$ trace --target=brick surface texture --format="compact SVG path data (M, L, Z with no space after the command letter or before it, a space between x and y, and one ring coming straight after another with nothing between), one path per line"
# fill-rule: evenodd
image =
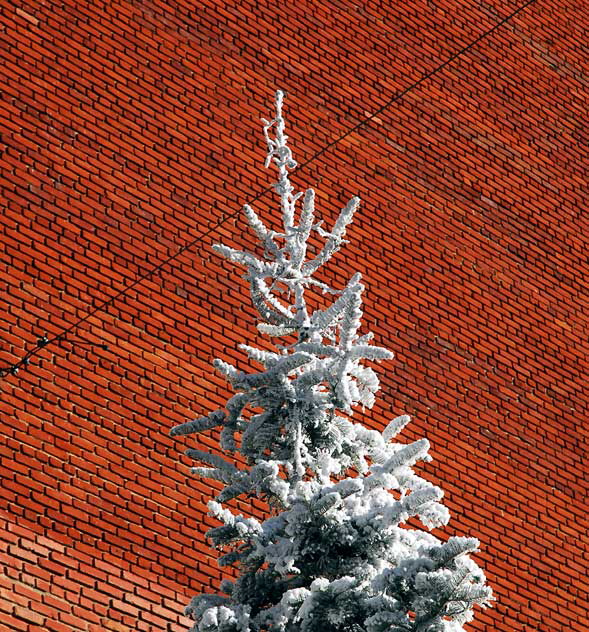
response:
M0 3L0 169L2 250L0 365L15 363L40 335L56 336L194 239L195 245L79 324L66 341L43 348L28 369L0 379L0 632L185 631L190 623L181 613L191 594L216 588L220 572L202 534L213 524L204 506L215 490L190 476L182 450L194 440L167 438L168 428L223 405L229 389L209 366L215 356L246 366L236 344L257 340L246 288L237 271L210 251L217 240L242 248L252 240L234 213L274 180L265 169L260 117L271 115L275 88L287 90L286 115L295 156L304 162L517 8L513 0L380 2L243 0L237 3L178 0L27 0ZM403 440L428 436L434 459L422 472L444 488L453 519L444 533L476 535L483 545L477 559L486 570L498 602L466 627L470 632L588 631L587 400L589 278L587 194L588 4L571 0L538 0L506 24L315 159L292 178L298 187L316 186L320 212L329 223L351 195L360 194L363 207L326 277L340 288L356 269L366 280L365 324L397 357L380 370L383 391L375 409L357 417L376 429L401 412L415 417ZM254 206L269 223L275 222L275 201L267 193ZM109 344L108 350L79 345L75 341ZM201 444L216 446L211 434Z

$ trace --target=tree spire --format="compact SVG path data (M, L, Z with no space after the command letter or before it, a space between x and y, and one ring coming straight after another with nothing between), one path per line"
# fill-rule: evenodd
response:
M268 149L266 164L276 166L283 230L280 234L269 229L250 206L243 207L246 219L263 247L264 257L222 245L214 246L218 253L246 268L252 303L260 314L259 331L272 337L296 339L292 344L277 344L273 352L241 344L241 348L261 369L245 372L220 359L213 363L236 391L223 409L172 428L171 435L193 434L221 426L221 449L240 454L248 465L239 469L219 455L192 448L186 453L202 465L192 468L194 474L220 481L225 485L208 509L222 524L207 534L224 553L218 563L237 567L237 580L221 582L222 595L198 595L186 610L195 620L193 632L458 632L471 617L474 604L486 604L492 596L482 572L468 556L479 544L472 538L450 538L445 544L426 531L408 527L411 518L419 519L426 529L446 525L450 514L440 502L444 493L412 470L417 461L429 460L426 438L407 445L394 441L409 419L406 414L391 421L382 434L352 421L356 407L371 408L380 384L370 363L392 358L391 351L371 344L371 334L360 334L363 290L360 274L355 274L341 290L335 290L313 277L341 246L347 228L360 202L354 197L344 206L330 232L315 222L315 192L295 193L288 174L296 165L287 143L283 115L283 92L277 91L275 119L263 123ZM222 504L242 495L254 495L269 502L273 510L264 521L234 513ZM329 304L310 313L305 296L310 290L331 298ZM316 255L309 258L307 244L313 233L325 242Z

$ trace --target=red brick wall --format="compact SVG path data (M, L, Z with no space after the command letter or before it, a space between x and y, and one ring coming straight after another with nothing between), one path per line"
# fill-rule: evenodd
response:
M192 248L76 327L71 337L110 345L108 350L54 343L40 352L29 369L0 380L0 631L181 631L188 625L179 613L191 594L217 585L218 570L202 536L211 522L203 512L213 490L189 478L181 442L167 438L168 428L223 404L227 387L208 367L214 356L237 360L236 343L254 338L252 311L237 273L210 252L212 241L246 245L243 225L220 220L269 184L258 118L271 114L274 89L288 90L287 119L296 155L302 162L517 8L513 0L381 2L244 1L237 3L172 1L27 0L1 3L0 82L2 250L0 363L13 363L44 334L57 335L180 248L207 232ZM589 15L583 2L540 0L312 163L294 179L299 186L316 186L323 215L330 220L351 194L361 194L364 208L349 234L351 242L331 270L341 285L358 268L367 282L366 324L398 357L382 369L383 396L365 421L376 428L403 411L415 416L406 439L427 435L435 458L425 472L443 487L454 518L446 532L477 535L483 544L479 557L499 601L467 628L473 631L582 631L587 629L587 445L588 291L587 136L588 65L585 45ZM269 220L274 207L268 195L255 206Z

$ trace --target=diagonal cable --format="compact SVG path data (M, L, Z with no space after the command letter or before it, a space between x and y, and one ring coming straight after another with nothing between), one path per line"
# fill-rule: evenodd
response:
M21 367L29 365L32 357L36 356L45 347L56 342L66 341L67 337L71 332L97 313L108 307L120 298L145 280L155 275L168 264L182 255L215 231L227 221L235 218L241 213L241 209L224 215L212 226L167 257L157 265L142 274L111 297L103 301L77 321L51 338L44 336L38 339L36 346L28 350L22 358L14 364L0 367L0 378L9 374L16 375ZM323 154L359 129L367 125L384 111L450 65L458 58L466 53L538 0L529 0L523 4L473 40L453 54L441 64L423 75L400 92L395 94L379 108L335 139L317 151L306 160L298 165L291 173L294 175L305 168ZM248 201L252 205L273 190L274 186L270 185L261 191L253 198Z

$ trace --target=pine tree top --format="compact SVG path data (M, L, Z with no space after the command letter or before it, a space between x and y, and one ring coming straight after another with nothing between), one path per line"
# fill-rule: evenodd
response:
M243 456L247 466L239 468L224 456L191 447L186 453L200 463L192 472L222 482L225 486L208 508L222 524L207 533L215 546L225 551L218 563L239 567L238 578L221 584L222 595L199 595L186 608L195 621L193 632L462 632L462 624L471 619L474 604L486 604L492 596L482 572L468 555L479 547L474 538L450 538L445 544L426 531L408 527L408 520L417 517L426 529L446 525L450 515L441 502L443 491L414 472L413 465L429 458L426 438L404 445L395 439L409 421L407 414L396 418L380 433L354 421L354 410L371 408L380 385L370 362L392 359L392 352L371 343L371 333L360 334L363 289L360 274L353 275L342 290L335 290L314 276L343 244L345 232L360 203L356 197L346 204L329 232L316 219L314 190L295 194L288 173L296 166L284 132L283 93L277 92L275 119L263 122L268 149L267 165L275 164L283 228L280 234L269 229L250 206L244 206L245 218L263 247L263 256L217 244L216 251L246 269L252 302L259 314L258 330L276 341L272 352L244 344L240 347L260 369L245 372L220 359L213 363L236 391L222 410L172 428L171 435L196 434L219 426L222 451ZM274 507L266 521L237 514L222 505L241 495L262 497ZM326 308L310 310L305 299L309 290L319 290L332 301ZM307 247L312 234L321 238L323 245L314 256Z

